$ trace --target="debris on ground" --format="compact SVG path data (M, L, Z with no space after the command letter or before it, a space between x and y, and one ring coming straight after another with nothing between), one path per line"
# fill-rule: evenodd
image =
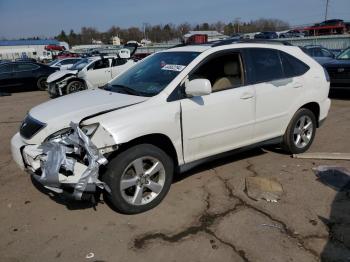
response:
M318 159L337 160L350 160L350 153L330 153L322 152L320 153L307 153L297 154L293 154L293 158L308 159Z
M94 253L91 252L86 255L86 259L90 259L94 257Z
M282 230L282 227L278 225L270 224L262 224L259 226L267 227L276 228Z
M343 167L337 166L332 166L322 165L312 169L313 170L317 176L317 180L322 183L338 191L350 190L350 171L347 169Z
M281 184L274 179L273 178L253 177L247 177L245 180L245 191L248 197L253 199L257 201L262 199L267 201L270 202L276 202L279 200L283 193L283 189Z

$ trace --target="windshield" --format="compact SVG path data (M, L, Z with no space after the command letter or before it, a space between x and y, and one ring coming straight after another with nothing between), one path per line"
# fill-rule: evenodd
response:
M345 50L338 55L337 59L349 60L350 58L350 48L349 48Z
M108 85L107 90L114 92L127 93L132 95L145 96L153 96L159 93L200 53L197 52L160 52L162 53L157 53L150 57L137 63L136 65L114 80Z
M91 62L90 60L85 58L86 59L83 59L74 64L73 66L68 69L72 70L80 70L84 68L85 66Z

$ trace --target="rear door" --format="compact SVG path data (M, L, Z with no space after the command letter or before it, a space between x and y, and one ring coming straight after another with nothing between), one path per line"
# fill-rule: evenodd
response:
M304 81L302 75L309 69L305 64L288 54L279 50L263 48L252 48L248 49L250 61L249 73L251 81L253 81L255 87L256 101L255 123L253 135L255 142L263 141L283 135L285 129L288 124L291 110L303 94L304 90Z
M40 68L38 65L30 63L17 63L15 64L14 65L14 72L16 80L16 82L17 80L19 85L23 86L24 90L30 90L34 88L36 89L36 82L38 77L37 72Z

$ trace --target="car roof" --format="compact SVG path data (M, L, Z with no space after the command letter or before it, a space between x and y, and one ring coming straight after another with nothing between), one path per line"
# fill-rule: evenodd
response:
M247 47L274 48L277 46L283 46L287 47L289 46L296 47L289 44L287 43L282 41L270 40L261 40L263 41L255 40L248 40L250 41L240 40L229 39L225 40L209 42L208 42L204 44L192 45L191 43L190 45L176 46L172 48L161 51L162 52L203 52L212 48L217 47L222 47L226 46L230 48L243 48Z

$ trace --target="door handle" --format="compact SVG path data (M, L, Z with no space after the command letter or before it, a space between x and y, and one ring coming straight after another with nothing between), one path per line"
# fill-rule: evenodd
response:
M246 92L242 94L240 98L241 99L245 100L248 99L255 97L254 96L254 94L249 92Z

